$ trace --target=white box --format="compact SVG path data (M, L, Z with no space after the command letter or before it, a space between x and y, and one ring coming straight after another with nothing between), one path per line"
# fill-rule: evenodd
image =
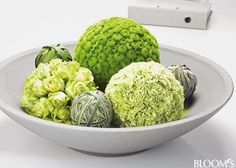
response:
M155 25L164 26L177 27L188 28L203 29L207 29L207 24L211 14L211 4L205 1L205 2L194 0L196 1L186 0L157 0L151 2L147 0L146 1L138 2L136 4L128 6L128 17L137 21L142 24Z

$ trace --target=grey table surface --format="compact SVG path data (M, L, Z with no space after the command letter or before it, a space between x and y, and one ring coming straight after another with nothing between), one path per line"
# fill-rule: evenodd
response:
M229 103L218 113L212 118L202 125L189 133L177 139L146 151L132 155L119 157L105 157L93 156L78 152L68 148L57 145L30 132L14 122L0 111L0 167L6 168L25 167L23 168L62 167L130 167L159 167L168 168L175 167L188 168L193 167L194 160L215 159L225 161L223 160L232 159L236 165L236 110L235 96L233 96ZM52 0L48 1L44 0L39 1L23 0L19 1L9 0L7 1L0 1L0 61L6 59L19 52L32 48L47 44L77 40L85 30L87 26L100 20L106 18L113 16L127 16L127 5L136 1L133 0L102 0L98 1L92 0L81 1L75 0ZM230 0L224 1L220 0L212 0L213 6L213 13L210 20L208 30L199 30L172 28L153 26L146 26L157 38L160 43L171 45L192 51L205 56L215 61L225 68L231 75L234 81L236 80L235 52L236 36L236 0Z

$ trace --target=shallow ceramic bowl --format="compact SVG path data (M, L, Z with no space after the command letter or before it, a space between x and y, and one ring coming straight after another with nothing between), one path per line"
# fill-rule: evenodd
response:
M24 81L34 68L34 61L35 57L39 51L39 48L27 51L19 54L1 63L0 68L0 104L1 110L7 114L11 118L24 127L38 135L48 139L56 143L82 151L103 154L124 154L136 152L150 148L176 138L190 131L200 125L219 111L226 103L230 98L233 92L233 83L228 73L221 67L208 59L193 53L184 50L162 45L161 46L160 51L162 64L166 65L166 66L174 64L187 64L198 77L198 84L193 103L189 108L189 115L185 118L181 120L154 126L131 128L97 128L74 126L70 126L51 122L36 118L27 114L20 108L19 103L20 97L22 93ZM73 53L75 43L65 43L64 45Z

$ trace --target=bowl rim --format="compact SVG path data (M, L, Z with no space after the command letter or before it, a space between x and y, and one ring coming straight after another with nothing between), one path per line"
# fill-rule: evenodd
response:
M17 116L18 117L35 122L52 127L59 127L65 129L70 129L84 131L90 131L95 132L93 131L104 132L129 132L144 131L156 129L160 129L166 127L171 127L190 122L208 115L217 111L223 107L230 99L232 95L234 90L234 86L232 78L226 70L218 64L205 57L190 51L183 49L178 48L163 44L160 44L160 48L162 48L165 50L174 51L180 53L184 55L190 55L194 59L209 65L216 70L223 80L226 86L224 93L218 103L213 103L210 107L195 115L184 118L180 120L170 122L157 125L138 127L115 128L103 128L89 127L85 127L73 125L68 125L44 120L27 114L28 113L23 113L13 108L8 104L4 100L0 99L0 109L7 114L7 112ZM38 51L42 47L39 47L21 52L5 60L0 63L0 71L11 62L16 60L25 55ZM76 43L74 40L69 42L65 42L59 43L65 46L71 45L75 45Z

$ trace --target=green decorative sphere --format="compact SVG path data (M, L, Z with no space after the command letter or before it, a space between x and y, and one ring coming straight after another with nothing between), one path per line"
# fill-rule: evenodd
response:
M91 91L89 92L85 92L76 97L75 98L72 102L70 111L70 115L72 122L72 124L77 125L91 127L110 127L113 117L113 111L112 106L110 100L106 97L104 93L100 91Z
M160 62L159 53L159 47L157 42L154 36L146 29L144 27L133 20L127 18L117 17L114 17L101 21L89 27L79 40L75 49L75 60L79 62L81 66L89 68L92 72L95 78L95 83L97 83L102 91L104 90L109 81L111 77L121 69L126 66L133 62L137 62L150 61Z
M31 75L27 77L24 83L24 90L22 95L20 99L20 106L30 115L50 121L67 124L71 124L70 113L70 109L71 101L79 94L86 91L93 91L97 89L93 80L92 72L88 69L80 66L79 62L71 61L67 62L60 59L53 59L48 63L40 63L38 67L34 69Z
M158 63L154 62L141 62L137 63L133 63L122 69L117 74L113 75L110 81L105 90L106 95L107 95L111 102L114 110L114 119L113 124L119 127L135 127L148 126L155 125L178 120L185 117L184 110L184 99L183 88L178 80L176 80L173 74L162 65Z

